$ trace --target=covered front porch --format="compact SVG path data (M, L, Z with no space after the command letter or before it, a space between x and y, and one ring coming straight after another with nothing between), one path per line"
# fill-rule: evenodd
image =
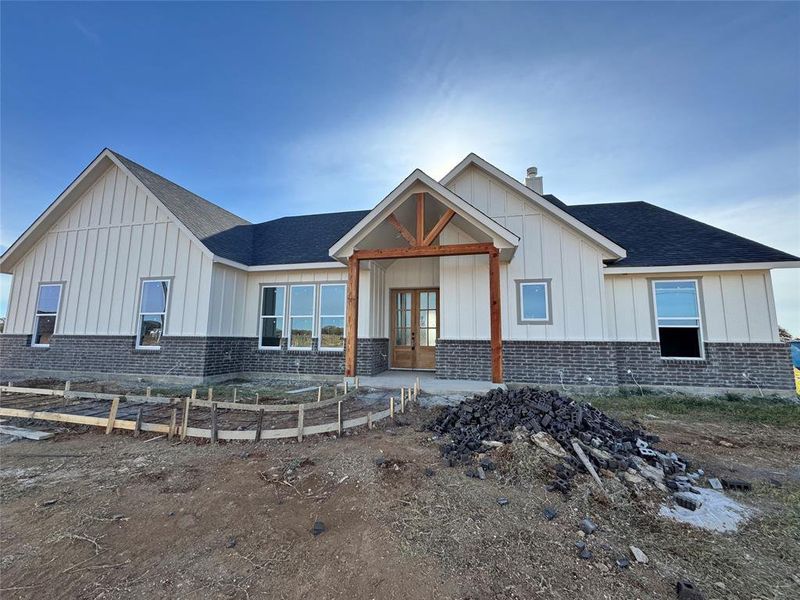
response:
M475 292L474 312L488 327L486 332L490 343L492 384L503 383L500 274L500 264L511 259L519 241L517 236L420 171L415 171L397 188L330 249L330 256L348 265L347 302L345 336L345 375L352 378L361 371L358 353L366 338L388 339L386 364L389 368L423 370L431 379L436 369L437 344L443 323L450 319L449 335L460 336L457 319L458 305L451 304L449 296L465 285ZM398 264L411 264L409 271L433 270L429 281L417 276L415 285L390 276L399 270ZM458 261L465 257L471 261L459 276ZM448 272L455 276L440 285L441 274Z

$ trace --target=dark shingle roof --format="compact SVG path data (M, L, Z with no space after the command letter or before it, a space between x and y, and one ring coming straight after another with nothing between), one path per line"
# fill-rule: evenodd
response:
M116 152L111 151L183 224L214 253L223 256L228 249L220 241L219 234L244 226L250 226L249 222L140 165Z
M632 202L567 206L555 197L548 195L548 200L555 200L559 206L587 225L626 249L627 257L613 264L620 267L667 266L796 261L800 259L789 254L645 202Z
M331 261L329 248L370 212L364 210L289 217L253 224L206 200L115 152L115 156L215 255L247 265L273 265ZM614 203L570 206L549 193L544 198L627 250L627 258L615 262L614 266L669 266L736 263L798 261L797 257L650 204L643 202Z

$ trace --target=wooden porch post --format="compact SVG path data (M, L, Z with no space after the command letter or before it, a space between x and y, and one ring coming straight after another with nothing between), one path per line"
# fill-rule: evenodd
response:
M354 254L348 258L348 275L347 292L346 325L345 340L346 344L345 355L345 375L352 378L356 375L358 323L359 276L360 264L359 258Z
M492 381L495 383L503 383L503 377L502 341L501 322L501 304L500 287L499 252L495 247L489 254L489 279L490 313L491 356L492 366Z

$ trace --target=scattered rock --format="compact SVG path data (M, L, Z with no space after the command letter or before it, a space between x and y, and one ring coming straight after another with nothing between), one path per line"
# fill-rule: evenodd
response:
M579 559L580 558L583 560L588 560L592 558L593 554L588 548L584 548L580 551L579 555Z
M425 476L430 477L434 476L435 475L435 471L432 468L428 467L424 469L424 472Z
M649 560L646 554L642 550L635 546L629 546L631 553L634 558L638 563L647 564Z
M538 446L552 455L558 458L566 458L567 453L551 435L543 431L541 431L531 436L531 440Z
M546 519L550 521L551 520L555 519L555 518L558 514L557 510L551 507L545 507L543 510L543 514L545 518Z
M704 600L704 596L700 591L695 588L694 584L687 580L677 581L676 588L676 592L678 600Z
M621 570L629 567L630 566L630 562L627 557L621 556L616 559L615 563L617 567Z
M381 467L386 463L386 460L384 456L379 456L374 459L374 462L376 466Z
M486 478L485 472L483 468L484 467L479 466L476 468L477 476L480 480L485 480Z
M312 532L314 536L317 536L321 534L326 531L326 527L324 523L321 521L315 521L312 528Z
M580 526L581 531L587 535L590 535L596 531L597 527L589 518L585 518L580 521L579 528Z
M728 448L732 448L735 447L734 444L731 443L725 440L719 440L718 443L718 445Z
M602 563L598 563L597 566L598 570L602 572L606 573L610 571L610 569L606 564Z
M235 537L231 537L227 539L226 548L234 548L236 545L237 541Z
M115 514L111 516L111 520L113 521L124 520L122 519L127 520L124 515L125 514Z
M501 506L504 506L508 504L509 504L509 499L505 497L500 497L497 499L497 503Z
M54 505L57 501L57 499L50 499L44 501L40 503L39 507L45 507Z

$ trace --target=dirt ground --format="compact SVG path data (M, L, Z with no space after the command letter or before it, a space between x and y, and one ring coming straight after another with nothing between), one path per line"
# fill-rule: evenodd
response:
M417 407L398 424L389 423L370 431L359 429L344 437L312 436L302 443L177 443L119 432L108 437L96 429L72 428L45 442L20 441L0 446L0 592L3 598L173 598L458 599L626 599L675 598L675 582L690 578L709 598L799 598L800 589L800 430L752 423L706 422L654 414L641 420L662 438L663 446L688 456L708 473L752 479L754 491L732 495L758 510L758 517L734 534L709 533L657 517L658 497L612 493L613 503L597 501L585 477L568 497L546 490L522 448L506 448L496 456L500 468L483 481L466 477L461 469L443 467L436 441L424 426L432 413ZM600 528L585 540L595 556L586 562L577 558L578 520L589 515ZM619 570L614 559L628 554L629 544L643 549L650 561ZM545 505L559 510L552 522L541 515ZM316 520L327 529L317 536L311 532Z

